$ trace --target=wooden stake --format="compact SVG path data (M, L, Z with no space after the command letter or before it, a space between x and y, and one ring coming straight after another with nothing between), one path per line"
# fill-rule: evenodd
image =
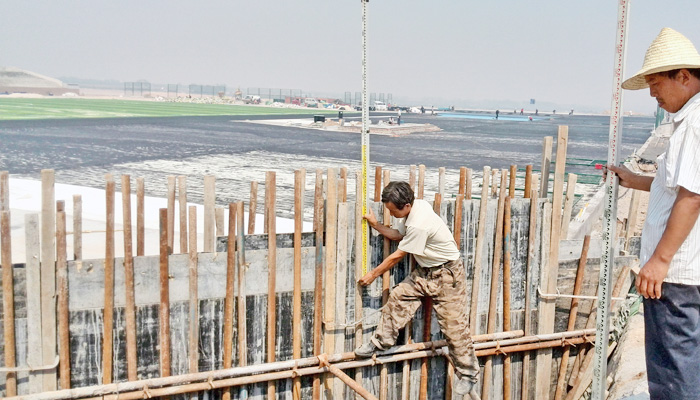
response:
M223 369L232 368L233 350L233 325L234 303L234 290L236 255L235 251L236 235L236 203L229 203L229 219L227 243L227 261L226 292L224 302L223 350ZM226 388L222 393L222 400L231 400L231 395L230 388Z
M515 165L511 165L510 167L510 171L509 192L509 197L514 198L515 198L516 175L517 170L517 166Z
M303 169L295 170L294 203L294 251L293 255L294 271L292 332L292 354L294 359L301 358L301 296L302 264L302 245L303 213L303 203L306 171ZM294 400L301 400L301 382L300 378L294 378L292 391Z
M531 164L526 165L526 171L524 187L524 197L526 198L530 198L533 185L532 184L532 170L533 168Z
M81 195L73 195L73 259L77 261L82 259L82 204Z
M0 211L10 211L9 198L9 171L0 171Z
M41 266L42 324L41 328L42 334L42 348L43 354L42 361L43 365L53 364L57 353L56 303L55 299L56 293L55 258L56 251L55 246L55 184L54 170L45 169L41 171L42 185L41 249ZM43 391L52 391L57 389L57 376L55 370L43 371L44 380Z
M198 262L196 221L197 217L197 207L192 205L189 209L189 218L190 222L193 226L189 233L189 247L187 242L181 249L188 249L189 291L189 369L191 373L198 372L199 352L199 307L198 284ZM225 310L224 321L225 321L224 332L224 347L229 346L228 352L224 351L224 365L226 365L226 354L230 360L231 354L232 338L226 337L226 326L231 330L233 326L232 315L233 301L232 299L234 266L235 262L227 259L227 296L228 297L229 271L230 273L231 295L230 304L231 310L228 315ZM234 222L230 224L235 226L235 208L231 207L230 221ZM235 236L229 235L229 242L235 241ZM187 221L187 215L183 220ZM226 255L232 258L231 254Z
M106 183L106 226L104 283L105 281L104 294L103 329L102 358L102 384L108 384L112 382L113 370L113 344L114 302L114 273L115 269L114 265L115 245L114 229L115 225L115 182L112 175L108 175Z
M56 229L57 251L57 258L56 262L58 321L59 353L59 381L61 390L70 388L70 346L68 289L67 252L65 203L62 200L57 202L57 224Z
M180 232L179 249L179 253L188 253L188 230L187 223L188 219L187 210L187 187L186 176L177 176L178 195L179 217L179 228Z
M170 314L169 291L169 262L168 257L170 253L168 239L168 208L162 208L159 210L160 230L160 253L159 272L160 294L159 317L159 337L161 377L170 376Z
M445 187L446 183L445 180L445 175L446 171L445 167L441 167L439 168L438 185L438 190L441 196L444 197L445 195Z
M504 223L503 246L504 250L503 263L503 331L511 331L511 234L511 196L505 197L504 212ZM504 354L503 373L503 396L504 400L511 400L511 359L508 354ZM514 179L512 174L510 190L514 192ZM514 172L514 166L511 166L511 172Z
M257 198L258 182L252 180L251 185L250 200L249 204L248 225L248 234L255 234L255 222L257 211Z
M32 350L27 353L27 364L32 365L42 365L41 317L41 296L40 273L40 262L39 258L40 250L40 243L39 214L25 214L26 274L26 291L27 295L26 299L27 319L27 347ZM43 379L42 375L39 371L29 372L29 394L38 393L42 391Z
M377 166L375 170L375 181L374 190L375 188L374 197L374 201L378 203L381 199L381 191L383 187L382 184L382 168L383 167Z
M137 228L136 232L137 240L137 248L136 255L141 256L145 255L145 187L144 178L138 177L140 178L136 178L137 194L137 218L136 216Z
M458 194L455 201L454 221L453 234L455 241L460 252L462 247L461 242L462 219L463 209L463 203L464 199L462 194Z
M549 136L545 136L543 140L543 149L541 167L541 174L540 191L539 198L547 198L547 195L549 183L549 178L551 165L552 155L553 137Z
M204 230L203 235L204 237L203 252L215 252L215 187L216 181L214 176L210 175L205 175L204 180Z
M627 225L625 240L625 250L629 251L630 240L632 236L634 236L636 229L638 215L640 198L640 192L637 190L631 189L632 191L631 199L629 208L628 212Z
M175 209L176 187L176 176L167 176L167 242L170 253L168 254L173 254L174 250L174 238L175 216Z
M467 168L465 167L460 167L460 174L459 181L458 194L464 195L465 194L466 184L466 178Z
M277 251L276 234L276 177L275 172L266 172L265 195L265 203L266 229L268 237L268 290L267 313L267 340L266 344L267 352L267 362L275 362L276 336L276 255ZM275 382L269 382L267 390L269 400L274 400L276 388Z
M561 224L561 238L566 239L568 235L568 230L570 221L572 217L572 211L575 198L575 191L577 178L577 174L570 173L568 177L566 194L566 198L564 208Z
M335 313L336 289L336 267L337 233L337 178L335 169L329 168L327 173L326 224L325 278L323 323L325 327L324 331L325 353L331 354L335 353L335 345L336 337L335 326L336 322ZM333 379L325 379L325 386L327 390L332 390L333 386Z
M465 195L465 199L467 200L471 200L472 198L472 188L473 184L472 179L472 170L468 168L466 174L466 181L465 185L466 185Z
M491 191L491 196L496 199L498 192L498 182L497 177L498 169L494 169L490 172L492 173L491 180L492 184Z
M488 195L489 187L490 167L483 167L483 173L482 190L481 194L479 215L474 262L474 271L473 275L471 299L469 322L473 334L477 333L479 326L477 319L478 299L478 293L480 284L484 246L486 242L486 223L488 207Z
M321 355L322 336L321 338L323 315L322 311L323 287L323 260L324 220L323 187L323 174L321 169L317 169L316 172L314 202L314 220L316 247L315 250L315 275L314 298L314 317L313 340L313 351L316 356ZM312 391L312 399L317 400L321 399L320 378L314 375Z
M497 306L500 278L499 274L503 247L503 233L504 215L507 178L508 170L501 170L501 176L497 215L491 278L490 295L487 329L488 334L494 333L496 329ZM482 395L488 398L490 395L492 368L493 359L489 356L486 360L483 373L483 378Z
M339 202L347 202L347 179L348 171L347 167L341 167L339 179L338 184L339 186L338 191L339 195L338 196Z
M12 368L16 367L15 340L15 322L14 299L14 287L13 270L11 258L11 223L9 211L1 211L0 216L2 268L3 304L3 324L4 346L4 366L8 368ZM17 395L17 376L16 372L6 372L5 393L8 397Z
M216 237L224 236L225 232L225 208L222 206L215 206L215 219L216 233Z
M425 175L426 169L425 165L421 164L419 166L418 187L417 194L416 198L421 199L425 198L424 197L424 189Z
M582 250L577 270L573 292L573 295L576 296L580 294L587 261L587 256L590 244L590 235L586 235L584 238ZM561 360L555 395L555 400L559 400L563 397L566 387L565 388L566 381L565 381L570 351L570 346L566 345L564 349ZM574 331L578 311L579 299L575 298L572 298L570 309L567 331Z
M130 175L122 175L122 189L123 223L124 255L125 291L126 338L127 366L127 376L128 380L137 380L137 358L136 325L135 294L133 254L132 249L133 244L132 237L131 206L131 196Z
M411 189L415 191L416 187L416 165L410 165L409 174L409 180L408 182Z

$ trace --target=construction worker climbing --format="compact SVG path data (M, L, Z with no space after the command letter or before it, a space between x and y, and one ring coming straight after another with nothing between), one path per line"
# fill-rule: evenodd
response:
M411 274L391 291L389 298L382 311L380 322L369 342L355 349L355 357L368 358L377 350L385 350L394 345L399 332L411 319L421 304L421 298L431 296L440 327L447 340L449 352L448 357L456 370L455 393L476 395L475 390L479 368L467 322L465 270L458 248L451 233L445 223L433 210L427 201L414 198L413 191L407 182L390 182L383 191L381 200L393 216L399 220L396 228L379 224L371 209L364 217L373 228L389 239L400 241L398 249L384 260L381 264L361 278L358 283L363 286L368 285L395 265L408 254L414 255L418 265Z

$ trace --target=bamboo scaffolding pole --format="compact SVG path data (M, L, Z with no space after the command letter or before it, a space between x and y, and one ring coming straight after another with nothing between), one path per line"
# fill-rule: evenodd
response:
M323 314L321 311L323 306L322 302L323 284L323 251L324 229L323 178L323 173L321 169L316 169L314 201L314 224L316 245L315 250L315 275L314 298L314 316L313 339L313 354L317 356L321 354L322 338L322 328ZM320 400L321 396L320 378L314 375L312 387L312 396L313 400Z
M362 262L355 262L355 279L354 286L355 290L354 305L354 319L359 322L355 325L354 340L354 347L357 348L363 344L363 307L362 296L363 290L362 286L357 283L363 275L362 266ZM355 260L361 260L363 255L362 230L362 222L363 218L362 211L362 202L358 200L355 203ZM360 199L362 195L362 172L358 170L355 174L356 188L355 187L356 199ZM361 368L355 369L355 380L359 382L363 381L363 372ZM412 166L413 173L415 179L415 166Z
M103 322L102 357L102 384L108 384L112 382L113 372L113 334L114 312L114 272L115 238L114 234L115 220L115 182L111 174L107 176L105 196L106 194L106 205L105 265L104 275L105 274Z
M516 178L517 165L512 165L510 166L510 170L509 177L510 175L509 186L509 192L508 196L511 198L515 198Z
M159 280L160 288L159 321L159 340L160 366L161 376L170 376L171 367L170 364L171 359L170 342L170 313L169 290L169 262L168 258L170 251L168 233L168 208L159 208L160 234Z
M186 176L177 176L179 216L179 228L180 232L179 247L179 253L188 253L188 227L187 223L188 219L187 208L187 185Z
M265 219L266 230L268 237L268 276L267 311L267 338L266 342L267 356L267 362L275 362L276 336L276 274L277 266L276 255L277 251L276 232L276 173L268 171L266 174L265 193ZM276 387L274 382L269 382L267 389L267 398L270 400L275 400Z
M472 187L473 185L472 170L468 168L466 174L466 181L465 185L466 185L465 195L465 199L470 200L472 199Z
M30 214L25 214L25 233L26 277L27 341L27 348L32 350L27 353L27 365L42 365L41 326L41 297L40 274L40 263L39 259L40 249L40 238L39 215L35 213ZM41 373L37 371L30 371L28 379L29 382L28 393L38 393L42 391L43 378Z
M189 211L189 217L190 223L194 225L188 233L189 237L189 247L187 243L180 250L188 249L189 285L189 341L188 345L189 359L189 369L190 373L194 373L198 371L199 357L199 307L198 284L198 262L197 243L196 220L197 211L196 206L190 206ZM226 336L226 325L231 331L233 326L232 316L232 312L226 313L225 310L224 347L229 344L229 352L224 351L224 368L226 365L226 354L230 360L231 354L232 339ZM229 282L227 274L227 300L228 298L228 284ZM226 324L226 319L229 315L231 318ZM229 237L230 242L234 240L234 237ZM235 215L235 211L232 207L232 214ZM228 264L226 268L232 268ZM231 277L231 285L234 278ZM233 290L231 287L231 297ZM234 221L236 219L230 216Z
M56 300L55 253L55 177L54 170L45 169L41 171L42 189L41 236L41 308L42 322L41 326L42 340L42 364L47 365L54 363L57 352ZM55 391L57 387L57 379L56 370L43 371L43 391Z
M15 339L14 280L13 275L13 270L11 258L11 228L10 211L3 210L0 215L2 270L3 304L4 365L6 368L16 368ZM17 395L17 376L16 372L6 372L5 389L5 393L7 397Z
M535 242L537 231L537 220L538 198L537 191L531 184L529 193L530 205L528 240L528 254L526 264L525 306L524 307L524 331L526 336L530 334L531 330L531 277L534 261L535 263ZM522 377L521 400L527 400L529 396L530 353L524 351L522 365Z
M575 296L580 294L587 261L587 257L590 244L590 235L586 235L583 242L581 254L577 270L573 291L573 295ZM561 359L555 394L555 400L559 400L563 397L566 387L565 388L566 381L565 381L570 351L570 346L565 346ZM579 299L573 298L571 302L569 317L567 327L567 331L571 331L575 329L576 318L578 313Z
M425 175L426 169L425 165L421 164L418 167L418 180L417 193L416 198L421 199L425 198L424 197L424 191Z
M257 199L258 181L251 181L250 199L249 203L248 224L248 234L250 235L255 234L255 222L257 211Z
M561 237L566 239L568 235L568 230L572 214L573 205L575 200L575 191L577 179L577 175L572 173L571 172L568 176L566 194L563 214L561 224L562 224L561 231Z
M137 354L136 331L136 319L134 281L134 271L132 245L131 198L130 175L122 175L122 195L123 217L124 262L125 284L125 292L126 303L125 307L126 323L126 334L127 374L128 380L137 380Z
M320 365L327 369L330 372L341 380L360 396L367 400L379 400L363 387L351 378L341 370L328 362L328 356L325 354L318 357Z
M531 198L532 184L532 171L533 167L531 164L527 164L529 165L526 165L526 169L524 187L524 197L527 198Z
M69 329L70 319L69 317L67 255L66 226L66 222L65 203L61 199L56 205L56 241L57 249L56 266L57 288L58 327L59 349L59 384L62 389L66 389L70 388L70 334Z
M478 303L478 294L480 283L483 258L483 254L486 238L485 238L488 203L489 178L490 174L490 167L487 166L483 168L482 191L480 201L479 218L477 232L475 253L474 260L474 269L471 296L469 321L469 325L472 329L473 333L477 333L478 325L477 317Z
M126 382L56 391L29 396L19 396L7 400L43 400L48 399L59 400L84 399L93 396L109 396L119 394L119 399L140 399L147 393L154 397L261 382L324 373L328 370L319 365L319 357L309 357L304 359L283 361L271 363L168 377L154 378L133 382ZM528 350L547 346L560 347L570 343L585 343L594 337L595 329L584 330L526 337L518 337L523 331L502 332L492 335L474 335L476 356ZM324 355L333 366L341 370L391 363L420 358L446 355L444 349L447 344L445 340L417 343L397 347L376 353L378 357L360 360L355 360L352 352L329 355Z
M511 331L511 235L511 196L506 196L504 204L504 222L503 245L503 331ZM511 400L511 378L512 372L511 359L508 354L504 354L503 367L503 396L504 400ZM511 175L511 184L510 189L514 194L514 175ZM514 173L514 166L511 166L511 173Z
M174 254L174 238L175 216L176 185L176 176L167 176L167 245L170 250L170 254Z
M73 259L77 261L82 260L82 199L81 195L73 195Z
M294 199L294 227L293 260L293 306L292 329L292 356L295 360L301 358L301 306L302 256L302 245L303 213L303 203L306 173L305 169L295 170ZM294 378L292 389L293 398L296 400L301 400L301 378ZM347 175L347 168L345 172Z
M494 333L496 329L496 320L498 308L498 295L500 279L501 260L503 247L503 231L507 176L507 171L502 169L500 179L500 185L497 214L491 277L490 293L489 308L487 326L487 333ZM488 398L490 395L492 375L492 367L493 361L491 357L488 357L485 362L483 373L482 395Z
M236 203L229 203L229 219L227 243L226 290L224 301L223 351L223 369L232 368L233 350L233 327L234 305L234 295L236 256L235 250L236 236ZM231 395L230 388L226 388L222 393L222 400L231 400Z
M245 285L245 277L247 269L245 254L244 212L244 204L241 200L237 205L236 209L237 213L237 234L236 238L237 258L238 280L237 331L238 342L239 364L242 367L247 365L247 328L246 324L247 312L247 307ZM243 385L239 398L247 398L247 388Z
M137 196L136 195L137 202L136 225L137 225L136 232L136 256L143 256L145 253L145 187L144 178L140 177L136 178Z
M543 140L543 148L541 166L541 177L539 195L540 198L546 198L548 193L549 179L552 158L553 136L546 136Z
M463 166L461 167L460 168L460 172L458 190L458 194L464 195L465 194L466 184L466 178L467 168Z
M204 200L203 243L203 252L215 252L215 192L216 180L215 176L209 175L204 175Z

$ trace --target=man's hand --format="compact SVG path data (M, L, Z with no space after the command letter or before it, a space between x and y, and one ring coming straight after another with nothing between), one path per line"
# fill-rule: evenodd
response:
M377 225L377 220L375 215L374 214L372 209L368 207L368 214L366 214L362 217L369 223L370 227L373 227Z
M624 166L619 166L609 165L603 169L603 175L604 181L607 177L607 171L608 169L614 172L618 177L620 185L628 188L633 187L633 180L637 175Z
M635 284L637 290L644 298L659 299L661 296L662 283L667 275L669 267L669 263L661 260L658 257L652 256L648 262L643 266L638 275Z
M374 273L375 270L372 270L359 279L358 282L361 286L367 286L371 284L376 278L376 276Z

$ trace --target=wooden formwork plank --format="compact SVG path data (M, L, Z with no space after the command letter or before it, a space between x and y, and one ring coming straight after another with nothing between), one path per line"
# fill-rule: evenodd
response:
M61 390L70 388L71 379L70 356L70 345L68 297L68 282L67 259L66 224L65 202L61 200L57 202L56 227L56 239L57 253L56 262L58 325L59 349L59 381Z
M238 275L238 293L237 308L238 312L237 316L238 340L239 366L243 366L247 365L247 329L246 294L245 287L247 267L245 253L244 211L244 204L241 200L237 205L236 209L237 213L237 226L236 247ZM241 389L241 398L247 397L247 389L244 385Z
M269 171L266 173L265 194L265 203L266 229L268 236L268 264L267 329L267 339L266 343L267 353L267 362L275 362L276 336L276 276L277 262L276 255L277 251L276 234L276 176L274 172ZM269 400L274 400L276 391L275 382L268 382L267 391L267 396Z
M345 338L347 283L348 254L349 210L347 202L338 204L337 223L337 249L336 280L335 321L334 331L336 332L334 353L341 353L345 352ZM338 378L334 382L333 395L335 399L343 399L344 385Z
M9 171L0 171L0 211L10 211L9 198Z
M233 330L235 273L236 259L235 247L236 239L235 235L236 231L236 203L229 203L229 219L227 243L226 283L226 289L224 301L223 351L223 368L231 368L233 357ZM222 393L222 400L231 400L231 395L230 388L226 388Z
M204 242L203 247L204 252L215 252L215 194L216 178L211 175L206 175L204 178L204 215L203 228L204 226L203 238Z
M225 232L225 208L222 206L215 206L215 216L216 236L224 236Z
M106 182L106 202L105 241L104 294L103 329L102 366L102 383L107 384L111 383L113 378L113 337L114 315L114 303L115 241L114 230L115 232L115 182L112 175L108 175Z
M543 140L543 146L541 166L541 177L539 193L539 197L543 198L547 197L552 156L553 138L552 136L546 136Z
M136 240L137 244L136 249L136 255L141 256L145 255L145 183L144 178L138 177L136 180L137 194L136 199L137 197L136 230Z
M466 173L465 190L465 199L467 200L471 200L472 198L472 185L473 187L472 169L468 168L467 169Z
M409 170L409 177L408 181L409 185L414 192L415 192L416 188L416 174L417 166L415 165L410 165Z
M355 273L354 314L354 318L357 323L354 328L354 346L358 347L363 344L363 323L362 325L363 314L362 293L363 291L362 286L356 283L363 276L362 263L355 261ZM361 198L363 189L362 186L362 172L357 170L355 175L356 181L356 187L355 192L356 194L354 227L355 241L355 260L361 260L363 256L362 229L362 223L363 219L362 210L362 203ZM363 377L363 373L362 368L355 369L355 380L362 383ZM415 166L412 166L413 176L413 181L415 181Z
M572 212L573 206L575 199L575 191L577 179L577 175L572 173L571 172L568 176L565 200L561 223L561 230L560 237L563 239L567 239L568 235L568 230L570 221L572 217Z
M483 168L483 174L482 189L480 203L474 262L474 269L471 295L470 308L469 325L472 331L472 334L476 334L478 326L477 315L480 282L484 247L486 244L486 227L488 196L489 187L490 167L487 166Z
M338 205L337 198L337 174L335 168L329 168L327 173L326 204L326 214L325 225L326 229L325 274L324 308L323 317L325 328L324 333L325 353L331 354L335 354L336 328L335 308L336 292L337 229L337 209ZM325 386L327 391L332 391L335 379L326 376L325 381Z
M446 175L446 168L444 167L439 167L438 174L438 191L443 198L445 197Z
M249 203L248 224L248 234L251 235L255 233L255 223L257 211L257 200L258 182L252 180L251 184L250 197Z
M313 340L313 353L317 356L322 353L322 332L323 312L321 311L323 306L323 250L324 228L323 178L323 173L321 169L316 169L314 200L314 226L316 243L315 252L315 274L314 297L314 317ZM320 379L318 375L313 377L312 396L313 400L320 400L321 394Z
M25 214L25 221L26 288L27 314L27 347L32 350L27 352L27 363L30 365L42 365L41 314L41 295L40 272L40 239L39 218L39 214ZM36 371L29 374L29 394L38 393L42 391L43 381L41 373Z
M176 176L167 176L167 243L171 255L174 251L174 238L175 218L176 182Z
M49 169L41 170L42 187L41 240L41 283L42 305L42 348L43 354L42 361L44 365L53 364L57 353L56 333L56 305L55 298L56 290L55 267L55 177L54 171ZM51 391L57 389L56 370L44 371L44 380L43 391Z
M134 275L132 230L131 209L131 188L129 175L122 175L122 195L123 217L124 260L125 287L126 307L125 305L126 324L127 376L129 380L137 380L137 356L136 323L135 294Z
M505 198L504 206L503 243L503 324L502 331L511 331L511 212L511 197L510 195ZM504 354L503 369L503 396L504 400L510 400L512 391L511 384L512 362L511 358L508 354ZM510 193L514 193L514 175L511 175ZM513 174L515 170L514 166L511 166L511 173Z
M188 253L188 228L187 205L187 185L186 176L177 176L177 183L179 218L179 228L180 232L179 243L179 253Z
M15 318L14 285L13 270L11 258L11 232L10 211L0 211L1 250L3 302L3 318L4 356L5 367L10 368L16 367L15 340ZM6 396L15 396L17 393L17 373L13 371L6 372L5 389Z
M424 197L424 193L425 175L426 169L425 165L421 164L419 165L418 184L417 189L416 198L421 199L425 198Z
M159 339L160 361L160 369L162 377L170 376L171 370L170 322L169 280L169 262L170 248L168 232L169 226L168 216L169 212L167 208L160 208L159 213L160 252L159 273L160 303L159 306Z
M73 260L82 260L82 199L81 195L73 195Z
M293 292L292 345L292 354L294 359L301 358L301 313L302 301L301 297L302 265L302 236L303 222L305 182L306 173L305 169L295 170L294 197L294 244L293 277L294 281ZM293 380L292 395L295 400L301 400L301 379L297 377Z

